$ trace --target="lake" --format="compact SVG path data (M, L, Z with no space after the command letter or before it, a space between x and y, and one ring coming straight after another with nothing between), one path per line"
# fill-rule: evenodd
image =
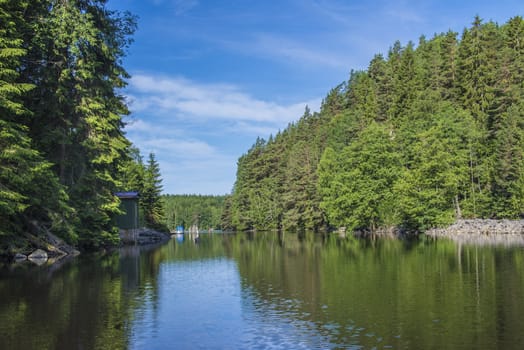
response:
M38 266L29 262L3 266L0 270L0 348L9 349L457 349L521 349L524 343L524 247L483 247L462 245L448 241L418 240L414 241L341 239L333 235L260 233L256 234L202 234L197 241L188 236L176 238L159 247L131 247L106 254L86 254L62 263Z

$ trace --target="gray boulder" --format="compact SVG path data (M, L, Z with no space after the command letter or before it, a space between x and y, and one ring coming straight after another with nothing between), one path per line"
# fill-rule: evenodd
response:
M20 253L16 253L18 254L15 254L14 259L15 262L21 262L27 260L28 257L25 255Z
M37 265L41 265L45 263L48 259L48 253L41 249L38 249L36 250L28 256L28 260L29 260Z
M48 257L48 256L47 252L41 249L37 249L28 256L29 259L33 258L34 259L47 259Z

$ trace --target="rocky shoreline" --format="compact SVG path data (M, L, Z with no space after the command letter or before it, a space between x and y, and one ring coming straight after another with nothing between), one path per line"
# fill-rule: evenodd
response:
M30 261L37 265L52 264L58 261L77 256L81 252L69 245L59 238L47 231L43 236L39 237L28 235L27 240L29 241L32 248L5 255L2 259L8 262L20 263L26 261ZM125 246L132 245L143 246L159 244L163 243L169 240L171 236L169 234L146 228L134 229L131 233L124 231L120 231L120 246Z
M45 263L53 263L62 259L76 256L80 254L80 252L60 238L47 231L45 231L41 236L35 236L28 233L25 237L28 243L26 249L15 250L16 253L2 255L2 260L17 262L18 263L26 261L30 261L37 265L42 265Z
M513 220L473 219L459 220L452 225L446 228L436 228L426 231L425 236L433 238L444 238L453 240L457 242L484 245L520 245L524 246L524 220Z

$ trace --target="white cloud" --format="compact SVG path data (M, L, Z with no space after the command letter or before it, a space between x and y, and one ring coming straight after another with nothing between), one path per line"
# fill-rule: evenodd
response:
M144 156L151 152L155 153L160 165L165 193L181 193L222 194L230 192L234 182L237 159L258 136L265 137L284 129L290 122L298 120L302 116L306 103L313 110L318 109L321 99L314 99L307 101L285 104L259 99L231 84L215 83L202 84L184 78L138 74L130 80L128 99L132 101L130 108L133 113L125 129L127 136L141 151Z
M347 53L347 47L331 46L330 44L339 36L331 33L315 37L310 37L305 40L298 40L278 34L262 33L252 34L249 38L239 40L215 40L222 46L228 50L241 54L275 61L296 67L300 67L305 69L328 70L332 70L340 72L345 72L349 70L351 66L351 58Z
M126 120L125 132L129 132L144 133L149 133L162 134L166 132L171 133L173 131L168 131L165 126L161 126L152 124L145 121L141 119L136 119L132 118L134 119Z
M187 140L163 138L153 138L151 139L145 140L141 143L147 148L161 152L176 154L180 158L190 159L216 157L217 153L213 147L204 142L196 140Z
M140 121L141 127L130 130L125 130L128 136L135 145L145 154L152 152L156 154L163 154L167 158L171 158L197 160L220 157L220 152L216 148L205 141L193 138L190 136L185 136L181 133L178 135L173 134L166 127L162 128L150 127L150 124Z
M144 122L140 122L141 127L128 132L130 140L140 149L145 159L150 152L154 153L159 163L163 181L163 193L224 194L230 192L233 185L238 155L229 155L204 141L181 136L175 137L168 137L168 132L156 132Z
M261 100L253 97L230 84L201 84L182 78L158 77L141 74L137 74L130 80L130 95L128 96L131 101L130 107L133 112L160 115L167 115L171 118L207 121L211 120L234 121L243 121L245 126L247 122L263 122L276 128L284 126L291 121L297 120L302 115L306 103L313 110L318 108L320 99L314 99L285 105Z
M301 42L278 36L265 34L259 34L255 39L250 41L248 45L252 45L252 49L260 55L272 56L289 62L293 64L297 64L321 67L326 68L326 66L341 70L348 70L348 56L343 54L339 50L329 49L323 49L319 42L311 43Z
M274 127L262 125L258 125L253 123L248 123L240 121L231 126L227 128L229 132L243 134L247 133L264 137L266 137L272 134L275 135L277 131Z

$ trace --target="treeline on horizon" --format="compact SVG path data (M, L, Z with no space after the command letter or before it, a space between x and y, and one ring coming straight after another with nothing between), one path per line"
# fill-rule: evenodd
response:
M136 19L131 14L107 10L103 0L67 1L39 0L0 0L0 252L15 251L47 232L52 232L70 243L85 249L96 248L117 243L119 239L114 217L120 213L116 191L137 190L141 192L141 203L144 213L143 221L150 226L162 225L161 182L159 170L153 154L144 165L139 151L132 146L123 133L123 117L129 113L123 97L117 92L125 86L128 75L122 65L122 60L136 26Z
M323 101L319 112L311 113L307 107L302 118L268 140L260 139L239 159L236 181L233 191L224 204L223 228L237 230L319 230L338 227L369 232L392 228L414 232L449 224L459 218L521 218L524 210L524 21L519 15L500 25L491 21L485 23L477 16L470 27L464 29L461 35L452 31L436 35L432 39L420 38L418 44L395 42L386 55L375 55L366 71L352 71L348 80L330 91Z
M163 208L165 215L165 223L169 231L173 232L177 226L183 226L186 231L192 226L195 225L201 230L209 230L220 229L222 224L222 213L225 196L203 195L173 195L169 194L162 197L164 207Z

